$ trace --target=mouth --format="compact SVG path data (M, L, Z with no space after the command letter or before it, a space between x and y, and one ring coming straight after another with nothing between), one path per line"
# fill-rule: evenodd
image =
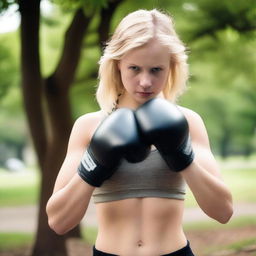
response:
M153 92L137 92L135 93L141 97L146 97L144 98L149 97L153 95Z

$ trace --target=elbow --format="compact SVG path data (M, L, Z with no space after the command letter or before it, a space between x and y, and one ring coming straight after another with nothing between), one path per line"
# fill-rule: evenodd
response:
M231 213L231 215L227 215L219 217L217 220L219 223L223 224L227 224L229 221L232 215Z
M46 209L46 211L48 218L48 225L55 233L59 235L63 235L67 233L69 230L62 224L64 224L63 219L61 222L57 215L53 213L51 207L50 203L48 202Z
M231 218L233 214L233 207L232 202L227 202L227 203L219 205L218 207L212 207L204 212L211 218L215 220L221 224L225 224L228 223Z
M219 218L216 218L217 221L222 224L227 224L231 218L233 214L233 208L232 204L231 204L227 206L225 210L221 212L221 214L217 217Z
M69 230L64 227L65 226L61 225L56 221L52 218L48 218L48 224L49 226L56 234L61 235L65 235Z

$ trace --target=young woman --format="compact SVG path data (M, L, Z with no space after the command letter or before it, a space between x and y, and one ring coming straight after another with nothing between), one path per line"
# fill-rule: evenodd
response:
M186 184L188 185L202 210L209 216L221 223L227 223L232 214L232 196L221 178L220 172L210 148L206 129L200 116L191 110L173 104L184 90L188 75L187 58L184 46L175 32L171 18L166 13L155 10L139 10L129 14L120 22L111 39L107 44L100 62L99 75L100 79L97 94L97 98L101 111L82 115L75 123L71 134L66 156L57 178L53 193L47 205L47 212L50 226L57 234L64 234L79 224L86 211L90 198L93 197L96 207L98 223L98 234L92 255L156 256L161 255L194 255L183 231L182 224Z

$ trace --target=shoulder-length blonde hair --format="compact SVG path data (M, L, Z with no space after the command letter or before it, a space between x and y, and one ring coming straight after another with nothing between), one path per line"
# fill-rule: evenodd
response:
M143 46L146 43L153 38L157 39L159 43L169 48L170 58L170 70L168 80L163 92L165 98L174 102L180 94L182 94L186 86L186 82L188 78L188 70L186 48L179 38L174 29L172 18L168 15L155 9L151 10L139 10L129 14L121 20L109 42L106 45L104 52L99 62L99 83L96 94L96 98L100 106L103 111L110 112L118 98L118 95L123 91L123 87L120 74L118 67L118 61L129 51L137 47Z

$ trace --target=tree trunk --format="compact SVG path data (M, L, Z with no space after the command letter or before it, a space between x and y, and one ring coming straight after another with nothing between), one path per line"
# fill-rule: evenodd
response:
M57 235L48 227L48 221L45 209L48 200L52 193L55 181L59 170L65 156L67 145L72 125L72 119L70 102L69 97L69 90L74 79L75 73L79 62L83 39L92 17L86 17L81 9L76 12L72 21L66 33L62 54L59 62L54 73L46 79L42 78L40 65L39 46L40 1L41 0L19 0L19 9L21 16L21 61L22 83L23 100L29 128L41 172L41 188L39 202L38 224L32 256L67 256L66 239L71 236L81 236L79 227L77 227L68 234L64 236ZM105 28L105 35L108 30L113 11L107 11L103 21L100 26Z
M59 131L59 134L53 133L48 145L47 153L41 181L41 187L40 200L38 220L38 228L34 247L33 256L45 255L54 256L60 255L63 256L68 255L67 253L65 241L67 236L61 236L57 235L50 229L48 225L48 221L45 209L48 200L52 193L53 188L56 177L59 169L63 161L65 155L67 143L67 139L69 135L72 123L69 107L68 97L61 97L52 97L55 99L56 109L59 109L62 105L62 111L68 116L62 124L62 130ZM63 116L60 112L59 119Z
M122 1L123 0L113 0L108 3L108 8L105 9L103 8L100 13L101 19L98 29L99 40L99 44L101 47L101 49L103 49L109 37L110 24L112 19L113 14L114 14L116 9L118 6Z
M43 85L40 67L39 46L39 28L40 6L40 0L32 0L28 2L25 0L19 0L19 9L21 16L21 69L22 85L23 101L29 128L40 167L44 165L47 144L46 137L46 133L44 115L42 107L42 101Z
M69 89L73 81L76 68L79 62L83 38L85 32L90 22L90 18L86 18L81 10L78 10L66 34L63 52L60 61L57 66L56 70L49 78L45 80L44 92L47 109L48 123L47 127L48 131L47 144L47 151L44 166L42 166L42 177L39 209L38 222L38 227L34 249L33 256L44 255L44 256L49 255L53 256L61 255L65 256L67 253L65 241L70 235L68 234L62 237L57 235L49 228L45 208L48 200L52 193L53 187L59 170L65 156L68 141L72 126L72 118L69 97ZM81 236L79 225L71 232L72 236Z
M43 83L40 66L39 47L39 31L40 9L40 0L31 0L29 3L25 0L19 0L19 8L21 15L21 60L22 82L22 88L25 110L28 121L29 128L42 175L41 194L38 220L39 218L36 240L32 254L35 256L44 256L48 255L55 256L59 255L63 256L67 255L65 244L65 237L58 236L51 231L47 223L47 219L45 211L45 207L48 196L52 192L53 182L50 172L60 164L60 158L63 157L63 153L56 154L56 158L53 162L50 155L55 153L57 147L47 141L49 138L47 134L43 105L44 96Z

